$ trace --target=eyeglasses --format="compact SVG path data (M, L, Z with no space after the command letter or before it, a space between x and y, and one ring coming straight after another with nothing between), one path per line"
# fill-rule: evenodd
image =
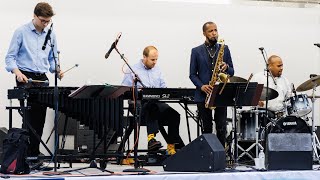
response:
M49 24L52 20L51 18L49 21L39 18L40 17L36 15L37 17L41 22L41 23L45 24Z

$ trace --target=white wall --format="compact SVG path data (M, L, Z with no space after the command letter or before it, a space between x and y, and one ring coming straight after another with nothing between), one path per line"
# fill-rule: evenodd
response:
M121 69L123 62L114 50L108 60L104 59L104 55L119 32L123 33L118 46L119 50L129 59L130 64L134 64L142 55L143 48L148 45L155 45L159 50L160 54L158 64L162 69L167 80L168 87L194 87L188 77L190 52L191 48L203 43L202 26L205 21L213 21L217 23L221 37L223 37L230 48L235 68L235 75L246 78L251 73L262 71L264 67L262 56L258 48L263 46L269 55L274 54L281 56L284 62L284 73L296 87L308 79L311 73L320 74L320 50L312 44L320 42L320 9L304 8L264 7L237 5L223 5L174 2L154 2L147 0L134 1L126 0L97 0L85 1L71 0L65 1L59 0L49 1L56 13L53 19L54 30L58 38L58 48L61 52L61 69L67 69L78 63L79 67L65 74L65 78L60 82L58 86L81 86L89 81L93 84L107 83L112 84L120 84L123 77ZM8 113L4 107L10 104L7 98L7 90L14 86L14 76L6 71L4 60L14 29L32 20L34 5L40 1L32 0L25 1L13 0L0 0L0 20L1 24L0 43L0 58L2 62L0 93L0 126L8 126ZM183 139L187 142L186 126L182 123L181 128ZM15 112L14 126L20 126L20 118ZM47 121L53 123L52 112L48 113ZM318 121L319 117L319 105L317 105L315 113ZM195 138L194 124L192 124L193 138ZM49 75L51 80L53 86L53 75Z

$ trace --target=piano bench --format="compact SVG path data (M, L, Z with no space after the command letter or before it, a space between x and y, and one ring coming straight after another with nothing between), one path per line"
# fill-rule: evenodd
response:
M124 126L128 125L127 126L133 125L133 124L135 120L134 121L134 116L125 116L123 117L124 121L123 120L124 124L123 122ZM146 126L146 121L142 120L140 122L140 126ZM168 126L166 123L164 124L160 124L163 126Z

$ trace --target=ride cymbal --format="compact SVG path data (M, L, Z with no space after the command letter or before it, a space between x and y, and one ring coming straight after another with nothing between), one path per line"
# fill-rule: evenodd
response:
M300 85L299 84L298 88L295 90L299 92L306 91L312 89L313 89L314 85L316 87L320 85L320 75L318 75L316 76L311 78Z

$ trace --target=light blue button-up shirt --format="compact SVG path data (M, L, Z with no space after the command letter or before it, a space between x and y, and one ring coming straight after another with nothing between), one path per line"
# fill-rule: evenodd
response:
M45 50L41 50L43 45L48 31L48 27L44 29L41 33L37 32L35 27L31 20L31 22L24 25L19 28L15 31L13 36L5 59L6 65L6 70L11 73L13 69L17 68L21 70L30 72L39 73L46 73L49 69L51 73L55 71L55 65L53 55L50 45L50 41L48 41L47 45ZM51 42L54 46L55 57L57 58L57 43L55 34L52 31L51 36Z
M166 85L161 71L159 67L158 66L154 66L152 69L148 69L143 63L141 59L138 63L132 66L133 71L138 75L144 85L149 88L166 88ZM129 68L126 72L126 73L122 82L122 85L127 86L132 86L134 85L133 82L134 77L133 72L132 74ZM141 83L137 83L138 87L139 88L143 87Z

